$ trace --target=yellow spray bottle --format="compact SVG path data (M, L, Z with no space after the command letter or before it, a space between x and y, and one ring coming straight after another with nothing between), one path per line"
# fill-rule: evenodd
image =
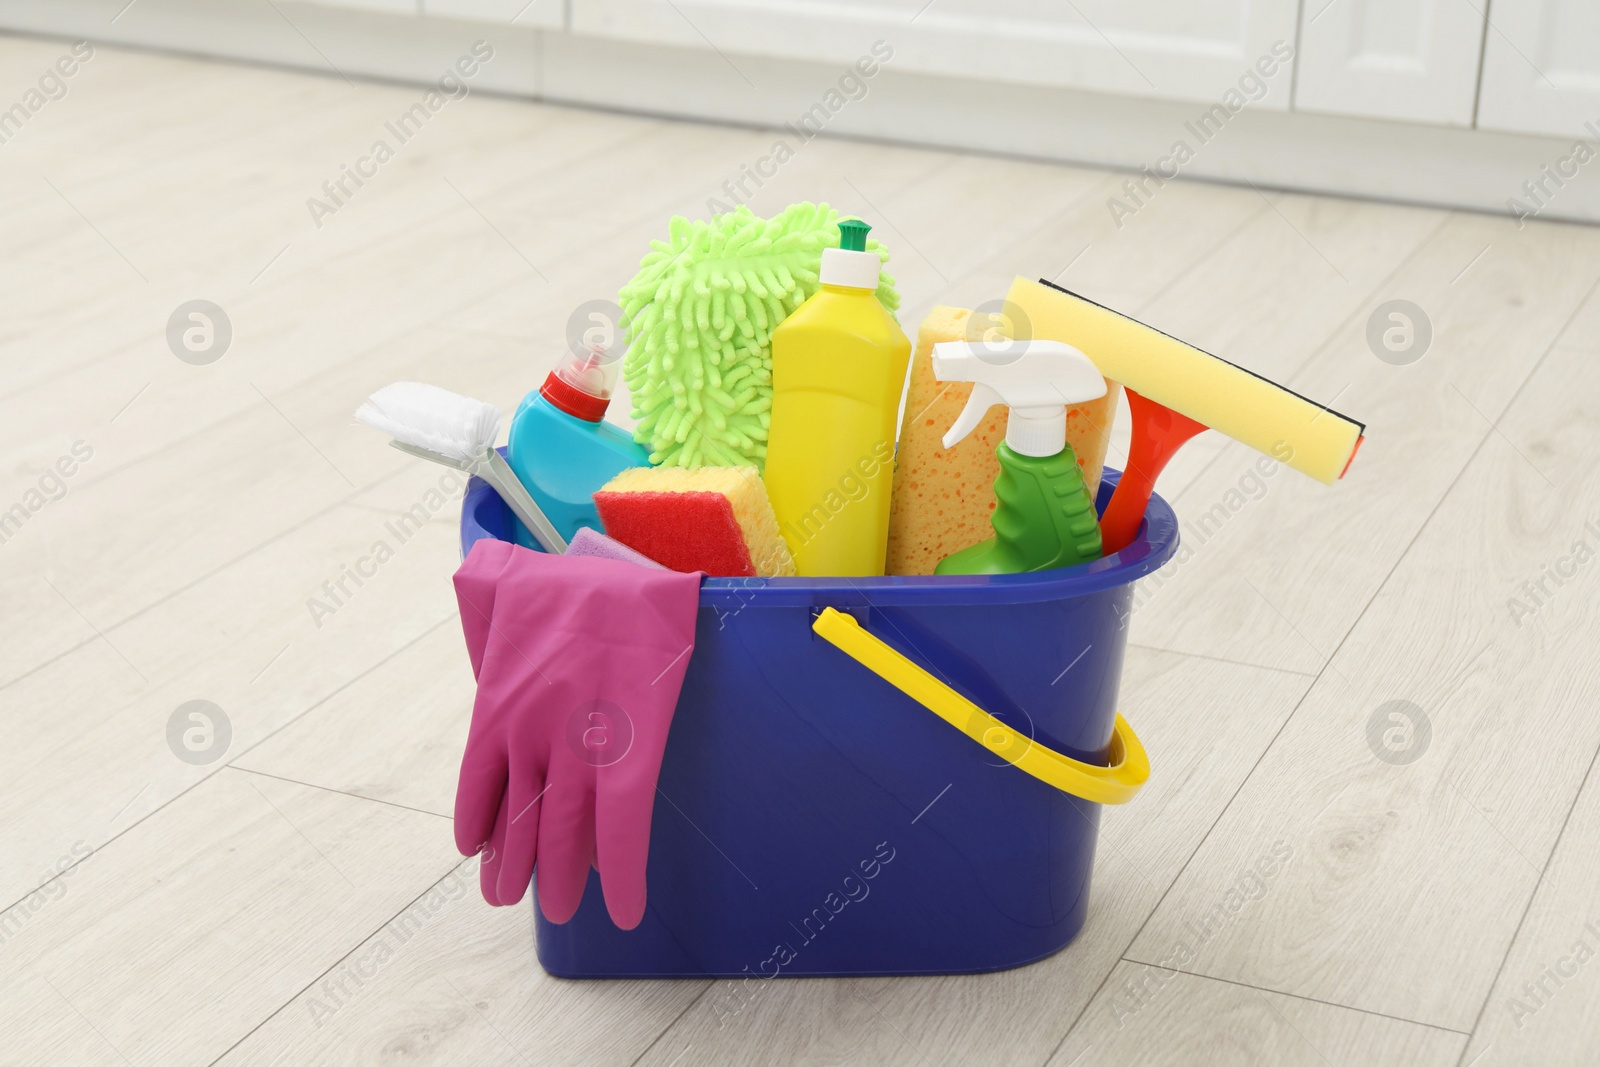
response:
M764 480L781 530L802 576L872 576L884 574L898 408L911 349L909 339L876 297L881 260L864 249L868 225L856 219L839 222L841 247L824 249L820 273L821 288L779 325L772 335L773 391Z

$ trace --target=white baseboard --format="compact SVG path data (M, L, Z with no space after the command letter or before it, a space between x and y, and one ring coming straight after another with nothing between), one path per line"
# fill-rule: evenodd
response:
M1558 189L1541 171L1569 154L1573 140L1292 112L1243 109L1204 143L1192 131L1205 105L937 76L896 70L891 59L869 82L865 97L847 103L826 121L827 134L1129 169L1156 166L1182 140L1193 153L1180 176L1509 214L1511 197L1535 207L1523 183L1543 179L1549 192L1538 218L1600 221L1600 162L1582 169ZM819 103L845 67L628 42L481 22L390 15L277 0L140 0L124 11L125 0L8 0L0 3L0 29L294 67L331 74L412 82L432 81L476 39L488 39L497 56L475 81L479 90L578 105L779 129Z

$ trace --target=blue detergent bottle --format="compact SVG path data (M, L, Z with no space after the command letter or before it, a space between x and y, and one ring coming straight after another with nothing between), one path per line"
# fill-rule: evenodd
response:
M603 531L591 494L624 469L649 465L649 453L626 432L604 420L621 360L599 349L567 353L538 390L528 393L517 409L509 431L507 462L564 539L570 540L581 526ZM521 523L517 524L517 542L529 548L537 547Z

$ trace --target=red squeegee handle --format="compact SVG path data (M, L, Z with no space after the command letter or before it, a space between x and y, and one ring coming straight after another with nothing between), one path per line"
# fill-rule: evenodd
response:
M1109 556L1132 543L1143 520L1156 480L1168 462L1181 446L1209 427L1125 387L1132 418L1132 437L1128 462L1101 519L1103 552Z

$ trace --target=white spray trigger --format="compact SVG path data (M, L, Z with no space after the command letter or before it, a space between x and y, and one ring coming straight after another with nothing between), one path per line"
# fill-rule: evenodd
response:
M1058 341L1024 340L1020 341L943 342L933 346L932 363L938 381L972 381L973 387L967 404L942 441L950 449L973 430L995 403L1010 407L1006 443L1020 455L1051 456L1065 448L1065 407L1104 397L1107 383L1091 360L1077 349Z
M1006 403L1001 394L991 387L982 383L975 383L972 389L968 401L955 422L942 438L942 443L946 449L951 448L970 433L982 420L994 405Z

